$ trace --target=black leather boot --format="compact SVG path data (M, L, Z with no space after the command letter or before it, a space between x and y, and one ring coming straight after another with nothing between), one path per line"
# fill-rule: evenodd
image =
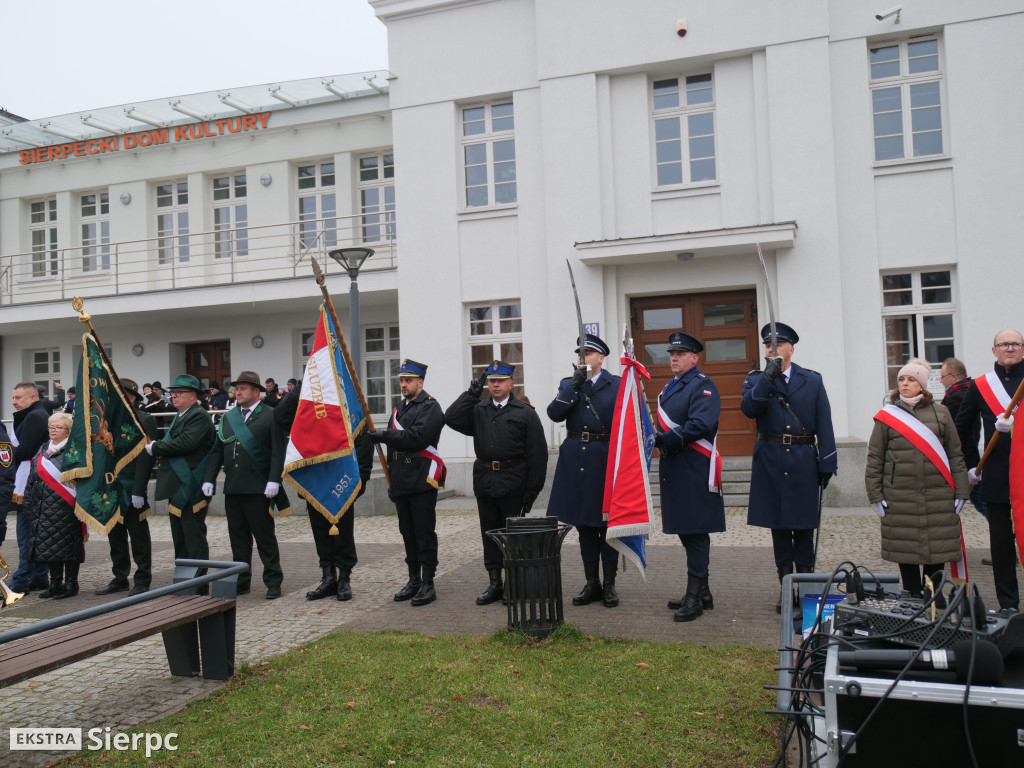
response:
M674 615L674 620L678 622L686 622L694 620L703 614L703 609L701 603L700 593L702 584L706 584L706 579L701 579L692 575L688 575L687 586L687 591L683 598L683 602L681 606Z
M63 586L64 563L63 561L55 563L49 563L49 569L50 573L49 580L49 584L45 590L39 594L39 598L49 598L53 597L62 590Z
M802 602L798 588L793 591L794 618L802 618L803 614L802 607ZM811 566L808 566L797 564L795 564L795 573L813 573L815 569Z
M704 579L702 585L700 597L703 610L710 610L714 609L714 601L708 585L708 580ZM684 601L683 597L676 599L672 599L667 602L668 609L677 610L682 607Z
M436 594L434 584L435 567L423 566L422 571L421 586L411 601L412 606L420 606L428 604L436 600Z
M502 569L488 569L489 581L489 586L481 595L476 598L476 604L481 606L490 604L504 597L504 588L502 582Z
M585 562L584 567L586 578L586 584L579 594L572 599L573 606L580 606L587 605L593 602L603 600L604 595L600 580L600 562L589 563Z
M65 580L63 587L52 595L54 599L63 599L75 596L79 593L79 589L78 578L80 566L79 562L69 561L64 562Z
M311 601L325 598L335 593L338 588L338 583L335 568L331 566L322 567L322 581L318 587L306 593L306 599Z
M337 585L337 601L347 601L352 599L352 592L350 580L350 573L339 568L339 573Z
M400 602L412 599L418 592L421 586L420 569L418 565L408 565L409 579L405 585L399 592L394 595L394 601Z
M603 561L604 573L604 580L602 588L603 594L603 603L605 607L613 608L619 605L619 597L615 587L615 583L617 572L617 562Z

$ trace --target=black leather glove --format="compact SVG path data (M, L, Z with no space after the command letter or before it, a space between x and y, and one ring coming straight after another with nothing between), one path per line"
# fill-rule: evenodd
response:
M763 374L768 382L772 382L782 374L783 370L783 361L781 357L768 361Z
M470 384L468 388L469 393L477 397L481 395L487 383L487 375L486 370L478 379L474 379Z
M832 476L832 473L826 472L818 472L819 484L823 491L828 485Z
M655 447L660 451L664 452L664 441L662 433L656 431L654 437Z
M589 373L585 366L579 366L575 370L571 380L571 387L575 392L579 392L582 386L586 381Z
M385 435L385 430L377 429L368 432L368 436L375 444L382 442Z
M523 505L521 515L524 516L528 515L539 494L535 491L532 492L528 491L523 494Z

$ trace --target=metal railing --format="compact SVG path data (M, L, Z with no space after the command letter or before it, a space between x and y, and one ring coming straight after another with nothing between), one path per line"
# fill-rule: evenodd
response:
M373 247L377 254L363 266L364 273L396 267L395 212L385 212L199 232L167 235L145 239L67 248L46 248L9 255L0 255L0 305L15 305L67 299L73 296L92 297L143 293L182 288L216 287L240 281L251 282L280 280L309 274L309 256L316 257L324 272L347 273L326 256L330 250L355 245Z

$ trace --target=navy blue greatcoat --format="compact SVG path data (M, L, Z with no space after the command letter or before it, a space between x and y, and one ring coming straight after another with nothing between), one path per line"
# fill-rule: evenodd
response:
M576 526L600 527L605 524L602 508L609 444L606 437L610 434L620 378L602 370L596 382L589 380L583 383L579 394L573 391L570 378L561 379L558 393L547 409L547 415L554 422L565 422L569 433L605 434L605 441L584 441L578 437L567 436L560 446L559 455L547 510L548 516L557 516L561 522Z
M789 530L814 529L818 524L819 473L837 473L837 455L829 401L820 374L792 363L790 380L787 385L783 374L770 383L759 370L750 371L744 382L741 410L746 416L756 419L757 433L800 436L802 424L807 435L817 435L817 445L788 445L758 439L754 448L747 524L768 528ZM784 395L797 422L778 400L779 393Z
M701 438L713 443L717 432L721 405L719 393L711 379L694 367L678 378L670 380L659 396L659 406L678 427L662 434L664 447L659 465L663 533L669 534L700 534L726 531L723 496L708 490L710 459L688 445Z

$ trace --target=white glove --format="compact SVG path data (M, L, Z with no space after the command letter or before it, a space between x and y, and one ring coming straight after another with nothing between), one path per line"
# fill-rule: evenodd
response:
M1010 433L1014 418L1012 414L1007 420L1001 415L995 419L995 430L1002 433Z
M875 505L880 517L880 518L884 518L885 514L886 514L885 510L887 509L887 502L883 500L879 502Z
M145 501L144 497L140 496L132 495L131 499L133 508L138 509L142 509L145 505Z
M208 497L212 497L214 494L214 483L207 482L202 484L201 489L204 496Z
M152 455L153 451L154 441L151 441L145 445L145 449L148 454Z
M970 485L974 486L980 484L982 481L982 473L976 471L976 467L968 469L968 476Z
M265 497L269 499L272 499L276 497L280 490L280 483L274 482L267 482L264 493Z
M960 516L964 505L966 500L964 499L955 499L955 511L958 516Z

